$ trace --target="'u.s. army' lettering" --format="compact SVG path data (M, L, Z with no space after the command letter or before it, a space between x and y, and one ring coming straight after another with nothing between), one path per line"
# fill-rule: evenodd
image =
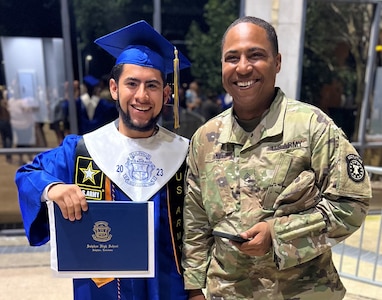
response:
M290 149L301 148L304 141L300 140L295 140L297 141L293 141L279 145L271 146L268 147L269 152L270 151L274 151Z
M85 196L85 197L90 198L97 199L101 199L101 197L99 196L101 196L99 191L88 190L84 190L84 188L82 191Z

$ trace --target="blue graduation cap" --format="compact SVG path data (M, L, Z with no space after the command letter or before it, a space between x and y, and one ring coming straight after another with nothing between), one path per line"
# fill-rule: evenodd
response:
M97 86L95 85L99 84L99 80L93 76L91 75L86 75L83 79L83 81L87 84L92 87Z
M174 52L177 48L173 45L145 21L141 20L97 39L94 42L117 59L116 64L122 63L140 65L138 66L148 67L160 70L165 75L169 74L174 72L174 59L176 58ZM179 64L179 69L190 67L191 64L188 60L182 53L178 52Z
M175 129L179 128L179 115L178 110L179 102L178 98L179 70L192 66L189 60L173 45L144 20L141 20L106 35L95 40L95 43L105 50L110 54L116 58L116 65L121 63L138 65L144 67L149 67L159 70L166 77L169 73L174 73L174 127Z

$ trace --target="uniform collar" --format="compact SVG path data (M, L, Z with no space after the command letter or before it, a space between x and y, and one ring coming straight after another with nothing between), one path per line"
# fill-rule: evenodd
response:
M284 128L284 124L283 122L287 106L287 98L281 89L277 87L277 93L268 111L255 129L251 133L245 132L243 128L240 127L234 116L232 108L228 109L221 115L224 126L219 136L219 143L227 143L244 144L249 136L255 141L259 141L267 137L275 136L281 134Z

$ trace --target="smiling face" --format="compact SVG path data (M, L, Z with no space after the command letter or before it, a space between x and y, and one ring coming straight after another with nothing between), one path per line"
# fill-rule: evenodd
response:
M161 111L163 107L164 99L168 99L171 90L168 87L164 88L163 80L160 71L152 68L129 64L124 64L117 83L114 79L110 79L110 91L113 99L119 102L119 112L120 116L119 123L119 131L125 135L134 138L142 138L152 136Z
M280 71L281 59L281 55L276 53L267 37L265 29L249 22L244 22L236 25L229 30L226 34L222 49L222 81L225 89L233 98L233 107L236 115L243 120L250 120L260 116L268 109L274 97L275 91L275 84L276 74Z

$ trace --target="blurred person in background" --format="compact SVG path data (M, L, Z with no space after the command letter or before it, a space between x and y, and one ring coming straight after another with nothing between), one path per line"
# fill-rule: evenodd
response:
M222 102L217 93L211 92L209 93L208 93L206 98L202 101L200 109L200 114L204 117L206 121L214 117L219 114L222 110Z
M2 143L2 147L5 148L12 148L13 146L13 135L11 122L11 118L8 107L8 99L7 99L5 87L1 86L0 87L0 131ZM12 163L12 155L10 154L6 154L6 160L8 163Z
M199 85L196 81L192 81L189 85L188 89L186 89L185 94L186 105L188 110L194 112L198 113L200 112L201 98L199 87Z
M102 91L101 86L101 81L90 74L84 77L84 82L81 86L81 95L77 100L78 132L81 135L88 133L114 120L118 117L118 111L115 102L108 99L101 98L100 93ZM106 97L110 97L110 91L108 96L106 93ZM103 90L103 95L105 98L105 93Z

